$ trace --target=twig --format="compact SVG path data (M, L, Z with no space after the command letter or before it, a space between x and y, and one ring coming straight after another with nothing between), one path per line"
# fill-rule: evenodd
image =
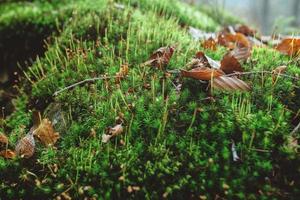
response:
M167 73L174 74L179 74L180 72L180 70L179 69L176 69L172 70L167 70Z
M290 134L291 135L293 135L299 131L300 127L300 121L299 123L293 130Z
M119 78L122 76L109 76L111 77L106 76L103 76L99 77L86 79L81 81L68 86L60 90L56 91L53 95L54 96L56 96L64 91L72 88L85 83L89 82L93 82L98 80L102 80L114 78Z
M285 77L290 78L296 80L300 80L300 78L288 75L281 73L277 73L273 71L253 71L251 72L238 72L226 75L224 76L229 76L244 75L255 74L259 73L263 73L272 74Z
M269 150L261 149L254 148L250 148L250 150L258 151L259 152L270 153L273 151Z
M288 75L281 73L277 73L273 71L252 71L250 72L237 72L225 75L223 76L228 76L228 77L232 76L241 75L245 75L256 74L261 73L272 74L285 77L290 78L296 80L300 80L300 78ZM173 70L168 70L167 72L171 74L179 74L180 72L180 70L176 70L177 69Z

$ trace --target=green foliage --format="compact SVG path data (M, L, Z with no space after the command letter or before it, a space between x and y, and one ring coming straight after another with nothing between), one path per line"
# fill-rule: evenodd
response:
M137 199L158 199L162 198L177 199L203 198L214 199L216 195L229 199L269 199L296 198L299 194L299 154L286 147L287 136L292 129L291 121L299 109L299 82L279 77L275 84L269 74L258 74L242 77L254 87L249 94L235 93L213 92L213 99L208 97L207 85L190 79L184 80L180 94L176 92L173 83L176 75L166 78L164 73L154 68L141 66L148 58L152 51L167 45L176 45L176 50L167 69L181 69L200 48L199 42L193 41L182 25L189 25L211 30L217 28L217 23L207 15L177 1L117 1L124 4L124 8L116 7L116 2L107 0L95 1L61 1L58 6L56 1L38 1L6 4L0 7L0 23L6 24L6 28L0 30L0 34L19 20L34 24L44 30L48 28L58 34L53 36L44 55L40 56L25 72L26 78L22 94L15 102L16 109L5 121L5 130L9 132L11 149L19 137L27 132L32 124L30 108L38 100L47 106L51 101L60 105L58 113L67 113L63 119L58 120L59 124L65 123L67 127L60 132L61 137L55 147L47 149L38 143L35 157L28 159L5 160L0 157L0 182L1 199L17 199L21 198L36 199L54 198L65 191L75 199L90 197L102 199L130 198ZM271 70L280 65L288 63L287 74L294 75L300 72L299 67L287 58L272 50L264 48L255 48L251 59L243 66L246 71ZM103 75L114 76L122 64L129 64L129 74L117 85L114 79L101 80L81 85L52 97L55 91L82 80ZM105 144L100 141L108 126L114 126L119 113L123 114L124 133ZM206 53L213 58L219 60L226 51L223 47ZM233 139L242 162L233 162L231 148ZM13 18L14 11L23 17ZM20 12L22 6L27 6L24 13ZM96 134L92 135L92 129Z

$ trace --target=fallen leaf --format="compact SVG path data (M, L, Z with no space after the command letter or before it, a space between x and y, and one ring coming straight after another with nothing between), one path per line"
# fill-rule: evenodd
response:
M55 132L55 131L51 122L51 121L46 118L47 119L43 119L38 127L38 128L33 131L35 136L46 146L50 146L55 144L59 138L60 136L58 132Z
M126 76L128 75L129 69L127 64L123 64L125 65L121 65L119 72L116 73L116 83L120 83L121 79L122 79Z
M122 124L119 124L113 127L110 127L108 131L108 134L103 134L102 137L102 141L103 143L107 143L112 137L119 135L123 132L123 128Z
M230 52L226 54L221 61L221 65L220 69L226 73L226 74L230 74L236 72L242 72L243 70L240 63L239 62L235 57L236 56L233 56L231 52Z
M258 39L254 37L250 36L247 37L251 44L251 46L260 47L265 47L267 46L263 43L262 39Z
M8 159L12 159L16 157L16 153L13 151L9 149L5 150L0 151L0 156L5 158Z
M16 154L21 157L29 158L34 154L35 148L35 141L32 132L30 131L27 135L20 140L18 142L15 149Z
M288 66L282 65L284 66L279 66L273 70L272 71L272 75L273 83L279 75L285 72L285 71L287 67Z
M211 86L214 90L215 89L226 91L248 91L251 89L249 85L240 79L236 78L237 77L220 76L221 77L217 77L211 80Z
M2 133L0 133L0 145L1 143L6 145L7 143L8 145L8 140L7 136Z
M249 47L238 47L234 49L229 53L233 56L240 62L244 62L245 61L250 57L251 53L251 48Z
M223 33L218 35L218 44L219 44L226 47L230 49L233 49L237 47L242 48L242 47L246 47L250 48L251 46L250 42L246 36L240 33L233 34L229 33Z
M198 67L189 71L183 70L181 70L181 74L183 77L187 77L192 78L199 80L211 80L212 78L222 76L224 74L223 71L216 69L214 69L206 67Z
M214 38L216 37L216 34L212 32L210 33L208 33L199 29L195 28L190 26L188 31L191 36L196 40L201 40L206 39L211 37Z
M300 45L300 39L292 38L288 38L284 39L274 48L283 54L291 56L297 56L299 55Z
M215 51L217 47L217 42L211 37L203 41L202 46L203 48L208 49Z
M237 25L237 27L236 25L234 29L235 31L235 32L243 34L246 36L254 36L256 34L256 30L250 28L246 25Z
M115 136L119 135L123 132L123 128L122 124L119 124L114 127L110 128L109 129L109 134L113 136Z
M202 67L214 68L216 69L220 68L220 63L214 60L207 56L201 51L197 52L194 58L186 65L186 69L190 69Z
M107 143L110 139L112 137L114 137L112 135L104 134L102 136L102 141L103 143Z
M160 69L164 69L169 63L172 56L174 52L174 47L169 47L169 46L167 47L162 47L153 52L149 59L149 60L142 64L143 65L148 66L148 65L159 68Z

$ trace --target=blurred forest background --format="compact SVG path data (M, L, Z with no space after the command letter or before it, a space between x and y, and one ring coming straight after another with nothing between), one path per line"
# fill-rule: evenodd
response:
M300 16L299 12L300 6L300 0L183 0L191 4L195 4L202 7L205 6L213 10L216 14L225 10L238 17L250 25L254 25L263 34L281 33L284 34L295 34L299 35Z

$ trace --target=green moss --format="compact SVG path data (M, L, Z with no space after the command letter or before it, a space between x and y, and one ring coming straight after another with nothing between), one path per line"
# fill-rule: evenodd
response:
M25 72L24 92L16 101L16 111L5 120L5 130L9 131L11 148L23 133L29 130L32 123L29 107L35 108L37 101L47 106L51 102L58 106L49 107L53 114L45 113L46 117L59 119L56 126L64 125L60 132L61 137L55 148L47 149L38 143L35 156L28 160L0 160L1 178L0 190L4 192L3 199L17 199L22 197L35 198L52 198L67 190L74 199L89 197L108 199L123 198L140 198L157 199L164 197L172 199L185 199L205 196L209 199L215 198L215 194L230 199L281 198L280 194L286 192L286 197L296 197L299 192L299 155L285 149L288 134L292 129L291 121L299 109L299 82L286 78L278 78L275 85L271 75L259 73L241 77L253 87L250 93L237 93L213 92L214 101L208 99L207 85L194 80L184 79L180 95L176 92L172 82L176 75L164 79L164 73L153 68L141 66L148 58L152 51L162 46L175 45L176 50L167 69L181 69L198 50L203 50L198 42L194 41L182 25L189 25L211 30L219 26L209 16L177 1L117 1L124 4L124 8L117 7L114 1L81 1L66 4L63 0L59 7L51 3L30 3L35 6L47 5L51 11L69 10L69 14L62 14L61 24L43 56L39 57ZM287 75L299 74L299 68L285 56L266 48L255 48L251 59L243 65L246 71L271 70L282 64L288 64ZM117 85L114 79L102 80L84 84L63 92L54 97L55 91L82 80L103 75L114 76L122 64L129 64L129 75ZM101 143L101 138L107 127L115 125L116 119L121 112L124 116L124 134L114 138L107 144ZM215 51L206 51L207 55L219 61L226 51L223 47ZM243 162L237 163L232 161L231 145L232 139ZM10 11L0 16L9 24L15 20L9 15ZM2 9L7 10L5 6L17 6L16 13L20 9L17 3L5 5ZM38 10L36 16L44 15L46 11ZM53 23L59 18L54 14L51 18ZM137 186L133 192L129 192L130 186ZM11 188L11 183L21 183ZM97 134L91 135L92 128ZM293 180L295 186L289 186ZM62 113L62 118L56 118Z

